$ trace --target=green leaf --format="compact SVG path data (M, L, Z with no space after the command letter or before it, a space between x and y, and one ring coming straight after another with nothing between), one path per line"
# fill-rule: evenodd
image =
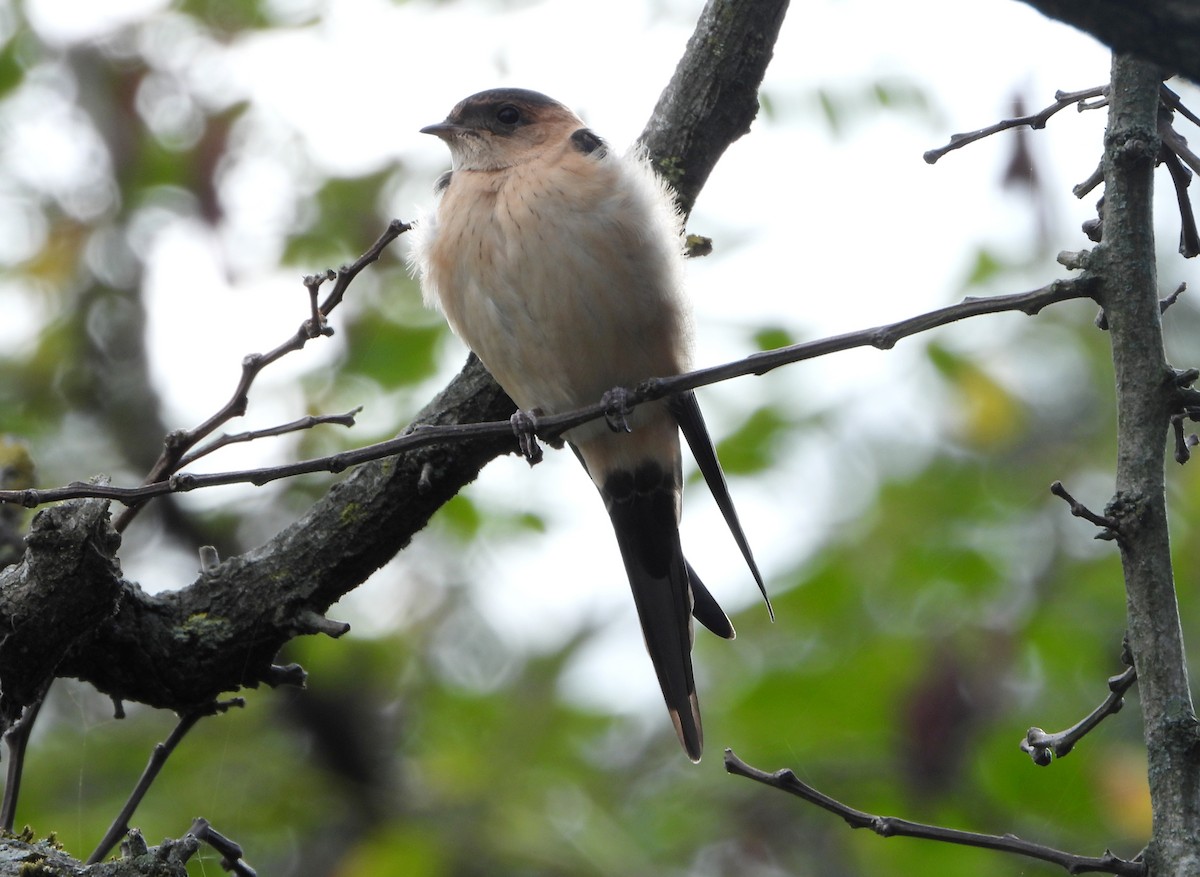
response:
M438 343L447 333L441 324L409 326L377 318L357 321L347 329L349 353L344 370L368 376L388 389L409 385L433 374L436 368L435 355Z
M969 288L981 286L1003 273L1008 267L1005 262L986 248L981 248L976 252L974 261L965 280L965 286Z
M17 59L17 44L14 39L8 43L0 53L0 99L13 90L24 80L25 66Z
M459 537L464 541L468 541L477 535L483 523L483 517L477 505L462 494L458 494L439 509L437 517L453 534Z
M770 350L788 346L796 343L794 336L787 330L781 327L763 327L754 333L752 341L759 351Z
M767 468L774 460L778 444L794 426L793 421L774 406L757 409L736 431L717 444L717 452L724 471L729 475L744 475L759 472Z
M326 181L315 196L316 213L312 226L288 238L282 260L284 264L295 265L311 271L313 265L333 265L352 261L378 237L384 226L376 209L380 193L392 171L389 167L375 173L357 177L334 178Z

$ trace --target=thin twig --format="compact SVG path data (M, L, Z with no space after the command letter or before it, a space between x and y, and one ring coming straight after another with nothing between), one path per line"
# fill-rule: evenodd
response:
M1189 416L1185 413L1173 414L1170 420L1174 438L1175 449L1174 458L1180 466L1189 462L1191 455L1191 447L1197 443L1195 434L1189 436L1185 434L1183 422Z
M1080 856L1021 839L1012 834L990 835L913 822L899 818L874 815L850 807L800 781L790 769L768 773L748 765L735 755L731 749L725 749L725 766L728 772L745 777L796 796L840 817L852 828L868 828L884 838L902 836L1000 851L1045 861L1062 867L1070 874L1097 872L1121 875L1125 877L1144 877L1147 867L1139 860L1123 860L1106 851L1103 856L1091 857Z
M1098 162L1097 166L1089 177L1082 182L1073 187L1072 194L1081 199L1095 189L1099 184L1103 182L1103 167L1102 162ZM1092 238L1088 237L1094 241L1099 238Z
M385 248L401 234L411 229L410 224L394 219L372 246L352 264L324 274L306 276L303 280L313 302L322 281L336 277L334 288L325 300L291 337L266 354L250 354L243 359L241 377L231 397L218 411L193 429L175 431L166 437L162 453L144 480L143 485L161 483L178 470L182 459L189 450L229 420L246 413L249 389L260 372L287 354L300 350L314 337L333 334L324 324L325 317L341 302L350 283L366 266L377 260ZM114 529L121 532L129 525L146 499L163 494L153 493L128 507L115 521Z
M1166 297L1160 300L1159 305L1160 315L1165 313L1168 309L1176 303L1181 295L1187 290L1187 282L1180 282L1174 291Z
M173 751L196 723L203 717L226 711L231 707L244 705L243 698L234 698L229 701L219 702L182 716L167 740L154 746L147 765L122 809L88 859L85 864L92 865L99 863L120 841L129 830L129 821Z
M207 820L202 817L198 817L194 821L188 833L212 847L222 856L220 864L224 870L231 872L241 877L256 877L256 871L244 860L242 847L231 839L216 831Z
M11 833L15 823L15 815L20 789L27 746L32 729L45 698L47 687L32 703L25 707L20 717L3 735L9 757L3 801L0 805L0 832Z
M1063 109L1078 103L1080 110L1096 108L1105 104L1101 103L1083 105L1081 102L1093 98L1103 97L1107 94L1108 85L1091 88L1076 92L1056 92L1054 103L1035 114L1003 120L993 125L967 133L960 133L952 135L948 144L942 147L926 151L923 156L926 163L933 164L947 153L997 133L1017 127L1027 126L1036 130L1044 128L1050 118Z
M1187 142L1163 118L1163 114L1158 115L1158 135L1162 142L1158 150L1159 161L1163 163L1171 176L1171 185L1175 187L1175 201L1180 211L1180 255L1186 260L1200 255L1200 233L1196 228L1196 219L1188 193L1188 186L1192 185L1192 172L1182 165L1185 160L1193 170L1200 166L1200 162L1193 163L1197 158L1187 148Z
M990 297L969 297L958 303L890 324L752 354L746 358L666 378L651 378L630 391L626 399L631 406L742 376L761 375L785 365L861 347L890 350L900 339L971 317L1002 312L1019 311L1031 315L1052 304L1092 296L1094 286L1090 276L1055 281L1034 291ZM131 488L81 482L44 490L0 490L0 503L13 503L32 508L46 503L85 497L99 497L133 505L166 494L235 483L251 483L259 486L279 479L319 472L342 472L348 467L434 444L513 434L510 420L437 426L422 426L393 439L333 455L270 467L209 474L178 473L158 482ZM553 444L569 429L607 414L611 406L601 402L558 415L537 417L537 436Z
M326 282L336 280L337 274L332 269L328 269L321 274L306 275L302 281L309 294L310 304L310 317L305 326L308 336L314 338L322 335L329 336L333 334L333 329L327 325L326 314L322 313L319 302L320 287Z
M1160 100L1165 103L1173 109L1177 111L1192 123L1200 126L1200 118L1182 103L1179 95L1164 83L1160 88Z
M1114 517L1098 515L1077 500L1068 492L1060 481L1054 481L1050 487L1051 493L1067 502L1073 516L1080 517L1103 529L1094 538L1102 540L1113 540L1119 538L1118 522Z
M1119 712L1124 704L1124 695L1137 679L1136 669L1131 666L1122 673L1107 680L1109 694L1100 705L1076 724L1065 730L1055 733L1048 733L1037 727L1031 727L1020 744L1021 750L1029 754L1034 763L1040 766L1048 766L1054 757L1061 758L1067 755L1078 742L1106 718Z
M237 443L243 443L267 437L275 437L292 432L310 429L318 425L329 424L354 427L356 415L362 411L363 407L359 406L341 415L311 415L274 427L234 434L223 434L206 445L182 457L176 467L180 469L224 447Z
M1188 147L1187 140L1175 130L1173 126L1160 123L1160 136L1164 146L1166 146L1173 152L1194 172L1200 174L1200 157Z

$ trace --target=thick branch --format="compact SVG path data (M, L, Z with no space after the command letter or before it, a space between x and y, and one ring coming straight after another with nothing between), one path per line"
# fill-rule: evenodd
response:
M5 633L0 638L0 728L19 718L23 708L39 699L66 654L114 613L120 596L119 567L114 558L121 539L110 528L106 502L94 499L40 511L32 523L24 561L0 571L0 627Z
M1113 57L1109 123L1105 143L1104 175L1106 180L1103 243L1095 252L1103 279L1101 297L1110 332L1117 390L1118 438L1116 494L1105 514L1117 521L1128 602L1128 638L1139 680L1153 813L1153 834L1147 857L1155 877L1183 877L1200 873L1200 839L1194 829L1200 822L1200 764L1197 760L1197 724L1192 704L1171 563L1164 484L1165 440L1176 395L1176 376L1165 360L1157 292L1152 210L1152 174L1159 151L1158 129L1159 71L1152 65L1123 56Z
M94 649L122 652L121 660L97 661L97 654L82 655L63 670L93 683L101 690L161 706L206 702L222 691L275 678L271 663L280 646L297 634L323 631L317 622L329 606L405 547L438 508L476 477L482 466L511 446L510 441L493 438L464 443L433 445L359 469L332 490L302 518L259 549L221 564L176 594L123 604L120 613L98 638ZM474 357L455 380L418 417L414 423L440 423L497 419L512 411L513 403L497 387ZM165 666L179 668L170 689L156 690ZM149 681L155 686L150 691L130 690ZM147 638L164 651L160 656L147 646ZM145 700L149 695L169 702Z
M758 111L758 92L788 6L788 0L709 0L672 78L662 95L640 139L654 160L657 169L672 183L681 207L688 214L709 175L728 146L747 132Z
M1135 55L1156 63L1168 72L1175 72L1200 83L1200 5L1191 0L1139 0L1133 3L1126 0L1024 0L1047 16L1066 22L1091 34L1114 50Z

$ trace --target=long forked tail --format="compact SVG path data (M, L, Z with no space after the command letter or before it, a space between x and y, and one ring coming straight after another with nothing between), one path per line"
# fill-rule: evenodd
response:
M601 490L607 506L627 572L646 643L669 712L682 745L693 762L701 758L703 737L691 661L692 630L691 625L692 597L687 565L680 544L677 517L678 480L675 474L654 461L644 461L633 471L614 471L607 476Z
M748 543L729 493L724 476L695 395L691 390L668 398L668 409L678 424L685 438L701 472L746 562L766 604L770 618L774 622L774 612L763 579Z

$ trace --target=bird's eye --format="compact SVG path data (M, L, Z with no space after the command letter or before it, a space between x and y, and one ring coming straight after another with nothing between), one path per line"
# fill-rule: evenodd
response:
M521 117L520 111L514 106L510 104L506 104L498 109L496 115L497 120L503 124L510 125L517 123Z

